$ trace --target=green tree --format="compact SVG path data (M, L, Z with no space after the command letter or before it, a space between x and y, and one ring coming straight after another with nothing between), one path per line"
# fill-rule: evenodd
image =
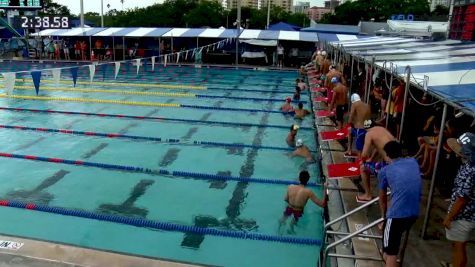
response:
M43 16L52 15L71 16L71 12L70 11L67 7L60 4L56 3L51 0L44 0L44 8L38 13Z
M342 24L357 25L359 21L363 20L367 21L373 19L376 21L385 21L390 18L394 14L412 14L416 16L421 16L429 14L429 2L426 0L360 0L356 1L346 2L345 3L335 8L335 14L331 15L325 15L320 22L323 23L337 23Z

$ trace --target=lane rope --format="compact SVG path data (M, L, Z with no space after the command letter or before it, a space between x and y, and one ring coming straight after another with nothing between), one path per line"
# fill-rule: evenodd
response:
M60 207L56 207L39 204L10 200L0 200L0 206L43 212L66 216L76 217L95 220L111 222L139 227L149 228L167 231L198 234L249 240L253 240L284 243L317 246L321 246L322 242L321 240L309 238L286 236L280 236L244 231L238 231L224 230L213 228L200 227L191 225L184 225L140 218L135 218L114 214L107 214L76 209Z
M112 82L85 82L77 81L76 84L85 85L102 85L117 86L142 87L157 88L180 89L205 90L208 89L204 86L186 85L159 84L137 83L130 83L122 82L124 83ZM57 81L52 80L42 79L41 82L44 83L57 83ZM67 84L74 85L72 80L68 81L62 80L58 82L63 84ZM22 82L33 82L33 79L16 79L17 81Z
M191 123L208 124L224 126L235 127L250 127L267 128L290 129L290 126L284 125L258 124L248 123L228 122L218 121L198 120L188 119L170 118L151 116L140 116L120 114L94 113L66 111L50 110L32 109L20 108L0 107L0 110L4 110L14 112L21 112L44 113L70 115L90 116L99 117L122 118L126 119L143 120L150 120L158 122L163 121L178 122ZM313 128L301 126L298 130L314 130Z
M243 177L231 176L217 175L202 173L182 171L171 171L164 169L155 170L141 167L121 165L102 163L92 162L77 160L70 160L59 158L44 157L33 155L28 155L5 153L0 152L0 157L7 158L13 158L26 160L71 165L93 167L104 169L137 173L142 173L152 175L192 178L202 180L234 181L250 183L272 184L285 185L295 185L300 183L295 180L291 180L267 178L261 178ZM308 183L307 185L313 187L322 185L313 183Z
M260 146L237 143L214 142L208 141L190 141L186 142L179 139L169 139L158 137L141 136L120 134L118 133L104 133L89 131L81 131L66 129L61 129L43 128L33 127L14 125L1 125L0 123L0 128L17 130L28 131L43 132L64 134L84 136L92 136L110 138L116 138L134 140L151 141L163 143L169 143L183 145L190 145L213 146L223 147L238 148L266 149L270 150L293 151L294 148L285 147L267 146ZM315 153L318 151L310 151Z

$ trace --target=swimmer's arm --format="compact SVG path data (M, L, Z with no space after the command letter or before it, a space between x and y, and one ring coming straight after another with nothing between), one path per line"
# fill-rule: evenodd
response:
M320 199L316 197L314 193L311 191L310 191L309 195L310 193L310 199L317 205L321 207L326 207L327 204L326 191L325 189L325 194L322 201L321 199Z
M383 218L386 218L387 204L387 189L380 189L379 194L379 204L381 213Z
M371 146L371 139L369 134L366 134L364 144L363 150L361 154L361 158L368 158L369 156L369 150Z
M348 123L353 123L353 117L356 109L355 109L354 105L351 105L350 115L349 116Z

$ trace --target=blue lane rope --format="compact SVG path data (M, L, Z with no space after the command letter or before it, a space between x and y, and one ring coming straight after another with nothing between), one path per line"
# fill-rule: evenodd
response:
M261 146L251 145L236 143L212 142L208 141L192 141L186 142L179 139L169 139L158 137L139 136L133 135L128 135L116 133L104 133L88 131L78 131L66 129L61 129L41 128L21 126L11 125L1 125L0 123L0 128L28 131L44 132L66 134L70 134L84 136L93 136L109 138L116 138L136 140L149 141L186 145L195 145L212 146L225 147L242 148L265 149L274 150L289 151L293 151L294 148L287 147L265 146ZM315 153L318 151L310 151Z
M207 180L232 181L245 182L250 182L266 184L271 184L290 185L299 184L299 182L295 180L289 180L266 178L239 177L208 174L204 173L179 171L171 171L164 169L155 170L141 167L121 165L102 163L92 162L77 160L72 160L57 158L42 157L40 156L5 153L0 153L0 157L9 158L14 158L34 161L38 161L71 165L93 167L112 170L115 170L154 175L166 175L175 177L196 178L194 179ZM322 184L312 183L308 183L307 186L316 187L320 187Z
M224 96L211 95L207 95L195 94L195 97L198 98L203 98L222 99L220 98L227 99L244 100L253 101L257 101L276 102L282 102L283 104L284 100L283 99L265 98L242 97ZM303 101L293 100L292 102L297 104L299 103L306 104L307 102L308 101Z
M253 109L240 108L236 108L216 107L210 106L188 105L184 104L180 104L180 107L185 108L201 109L210 110L230 111L245 112L256 112L269 113L273 113L282 114L282 112L281 111L273 110Z
M36 211L49 213L66 216L77 217L94 220L111 222L139 227L149 228L167 231L198 234L249 240L253 240L273 242L314 246L321 246L322 241L317 239L299 237L270 235L261 233L256 233L244 231L239 231L223 230L212 228L201 227L190 225L184 225L140 218L134 218L113 214L108 214L61 207L55 207L44 205L13 200L0 200L0 206L31 210Z
M290 129L290 126L284 125L274 125L246 123L224 122L219 121L197 120L189 119L169 118L150 116L140 116L117 114L94 113L82 112L64 111L50 110L32 109L18 108L0 107L0 110L5 110L15 112L24 112L43 113L47 113L67 115L73 115L90 116L103 117L120 118L131 119L144 120L165 121L206 124L218 125L236 127L250 127L267 128ZM303 126L298 129L301 130L314 130L310 127L303 127Z

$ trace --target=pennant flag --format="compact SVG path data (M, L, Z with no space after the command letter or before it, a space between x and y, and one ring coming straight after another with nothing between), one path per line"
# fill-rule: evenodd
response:
M185 56L185 62L188 58L188 56L189 50L187 50Z
M118 74L120 70L121 62L114 62L115 66L114 75L114 79L117 79Z
M89 67L90 77L90 82L93 82L94 77L95 73L96 65L94 64L87 66Z
M137 68L137 76L139 73L141 63L141 59L139 58L137 59L135 59L136 64Z
M164 58L164 67L166 67L167 63L168 55L165 55Z
M177 54L177 58L176 63L178 63L180 58L181 52L178 52Z
M4 85L6 92L8 95L12 93L13 91L16 79L16 73L12 72L8 72L10 73L2 73L2 74L4 78Z
M56 84L59 84L61 75L61 69L59 68L54 68L56 69L52 69L52 75L53 79Z
M191 56L191 58L192 60L195 55L197 49L195 49L197 48L193 49L193 52Z
M152 70L153 72L155 68L155 64L156 56L152 56L154 57L151 57L152 66Z
M100 65L101 67L103 79L104 82L105 79L107 70L108 64L104 64Z
M76 85L78 74L78 67L74 67L70 69L73 80L74 88Z
M39 88L41 76L41 71L32 71L31 74L33 81L36 93L37 96L39 92Z

